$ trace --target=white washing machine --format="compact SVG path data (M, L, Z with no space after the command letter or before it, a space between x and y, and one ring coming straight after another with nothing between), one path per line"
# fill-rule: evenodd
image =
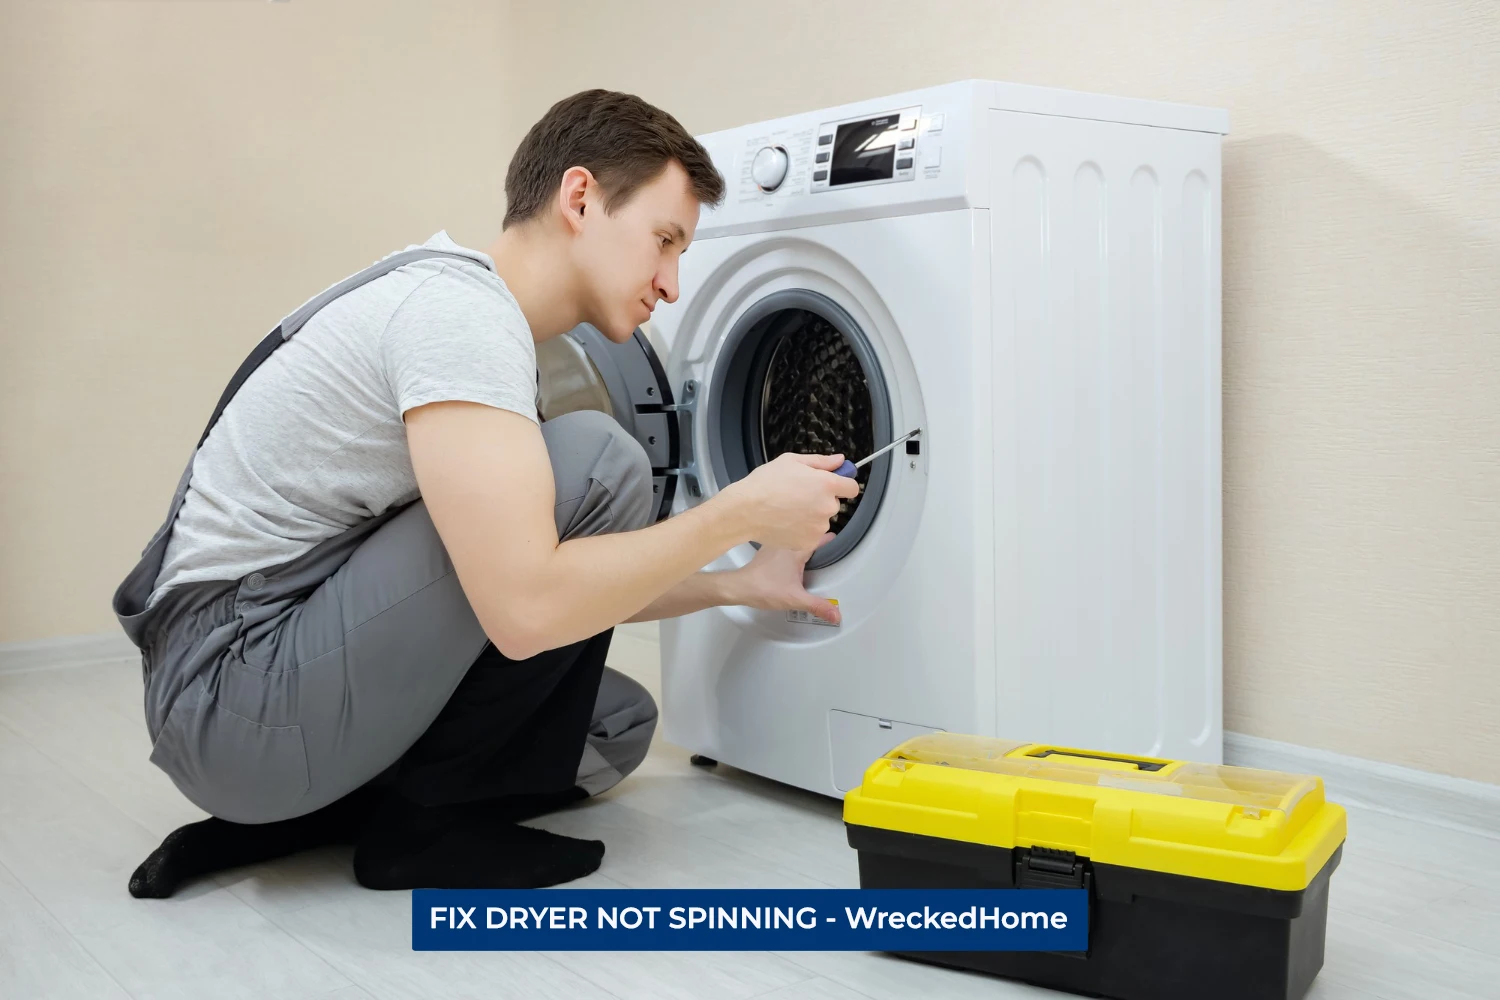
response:
M650 338L667 352L651 391L627 407L655 448L664 507L692 507L783 450L843 452L855 459L917 427L920 435L862 472L863 492L835 521L837 537L809 563L809 590L838 601L844 621L834 628L804 615L719 607L662 624L664 738L703 756L827 795L851 789L871 761L908 736L939 729L1106 751L1221 762L1221 735L1220 145L1228 114L1219 110L971 80L700 136L729 185L724 205L705 214L681 269L681 300L658 308ZM742 567L755 551L744 545L709 569ZM630 352L651 355L646 336Z

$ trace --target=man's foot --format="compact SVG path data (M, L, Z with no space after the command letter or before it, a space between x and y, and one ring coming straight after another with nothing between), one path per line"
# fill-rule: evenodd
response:
M358 841L354 858L355 875L360 884L370 889L461 888L542 888L581 878L599 869L605 848L601 841L577 839L518 825L513 818L519 802L506 800L447 806L421 806L392 795ZM525 812L539 804L534 801L518 811ZM578 795L564 793L573 801Z
M282 821L263 824L240 824L213 817L178 828L135 870L127 886L132 896L139 898L167 898L184 882L212 873L292 854L299 851L330 844L354 842L382 796L381 790L365 787L312 813Z

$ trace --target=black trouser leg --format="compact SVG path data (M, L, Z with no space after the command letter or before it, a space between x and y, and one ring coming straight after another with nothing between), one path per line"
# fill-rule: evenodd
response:
M393 788L405 799L423 805L446 805L512 796L569 793L574 787L613 631L608 630L590 639L519 661L506 658L491 644L486 646L437 717L396 766Z
M576 783L612 633L607 631L588 640L521 661L507 659L490 644L476 660L436 719L396 765L392 793L357 844L354 860L356 878L367 887L379 889L438 888L531 888L573 880L598 869L605 845L517 825L516 820L546 812L583 796Z

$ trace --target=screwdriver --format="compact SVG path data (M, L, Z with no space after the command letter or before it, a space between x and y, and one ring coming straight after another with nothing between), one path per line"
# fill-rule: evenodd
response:
M920 433L920 428L916 428L857 462L845 460L839 469L835 470L838 475L850 478L855 478L858 469L894 448L898 445L914 437Z

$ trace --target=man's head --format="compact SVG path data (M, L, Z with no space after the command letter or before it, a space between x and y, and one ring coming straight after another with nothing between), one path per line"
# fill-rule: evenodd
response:
M725 186L705 149L670 115L632 95L591 89L558 102L528 132L511 160L506 179L508 206L504 227L537 226L566 235L584 317L612 339L624 342L660 300L675 301L678 294L678 258L694 236L701 204L718 204Z

